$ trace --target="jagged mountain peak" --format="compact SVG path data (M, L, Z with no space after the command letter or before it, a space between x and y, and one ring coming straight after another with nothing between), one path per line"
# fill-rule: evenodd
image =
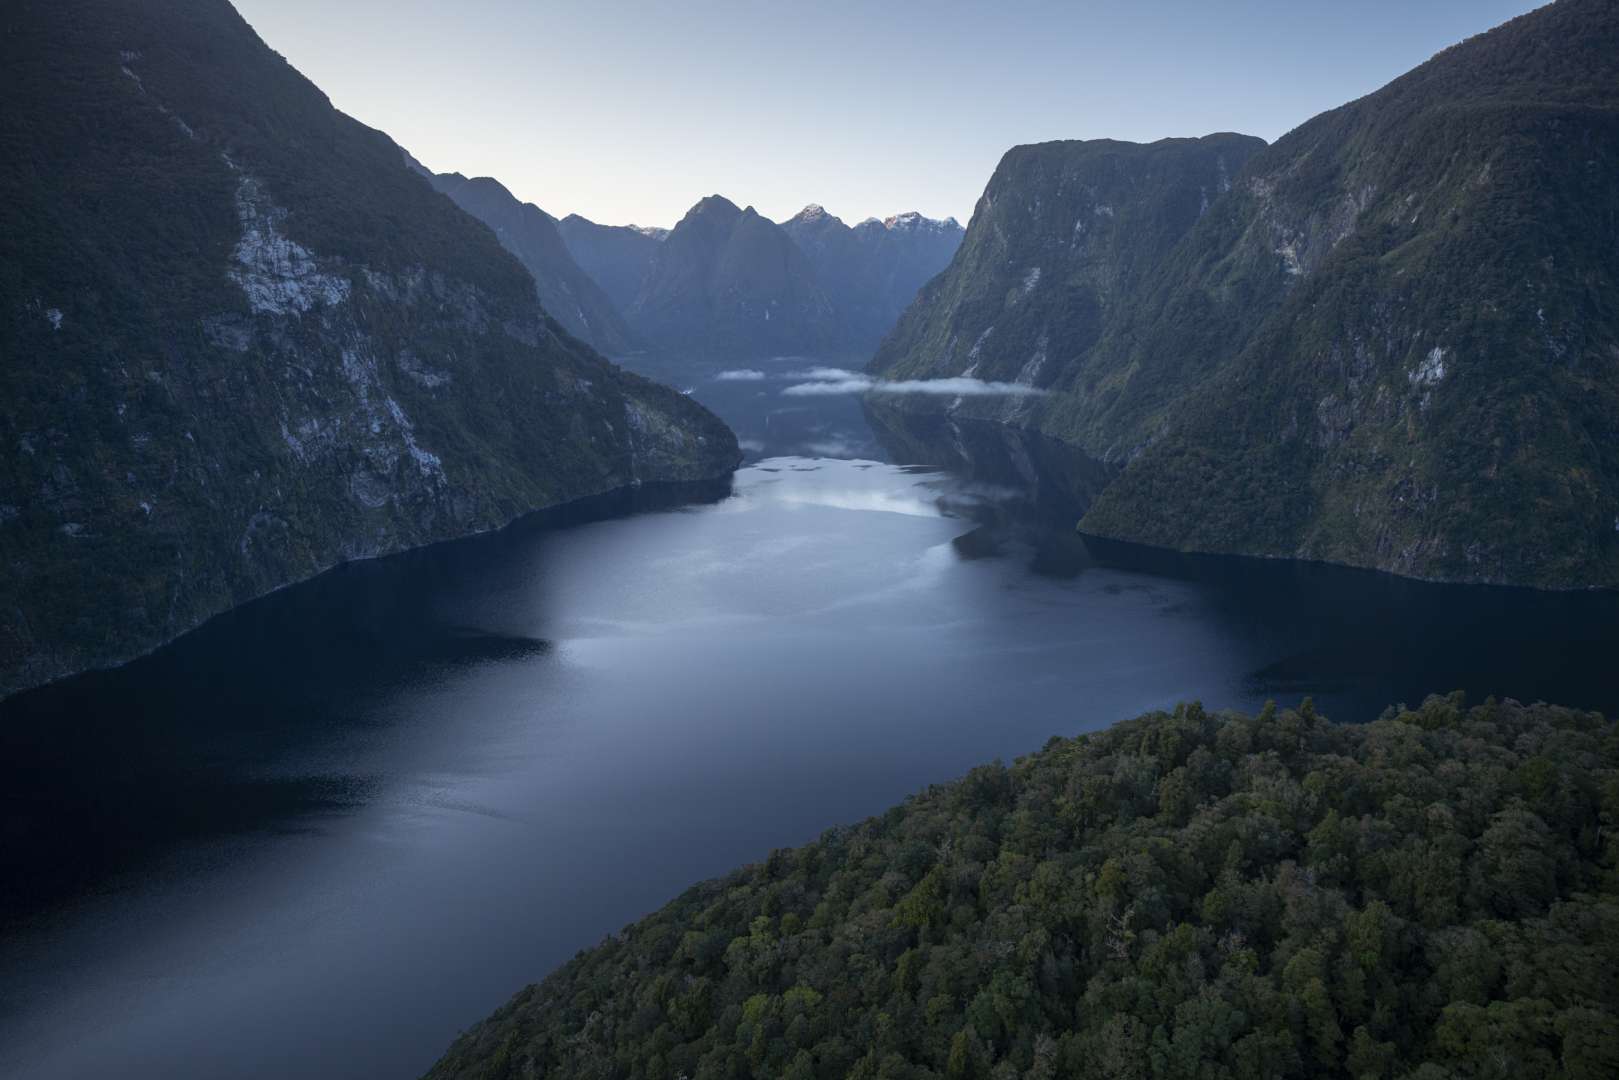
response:
M830 213L822 206L816 203L810 203L787 221L782 222L784 227L830 227L843 225L842 220Z
M695 217L711 216L737 217L744 211L724 195L712 194L702 198L689 209L683 220Z
M942 219L929 218L916 211L908 211L888 217L882 220L883 227L889 230L905 230L924 229L938 231L961 228L954 217Z

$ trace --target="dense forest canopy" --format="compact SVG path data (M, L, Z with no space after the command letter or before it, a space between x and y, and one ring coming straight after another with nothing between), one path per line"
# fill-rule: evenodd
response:
M530 988L456 1042L433 1077L744 1078L1282 1078L1612 1077L1619 1074L1619 725L1592 713L1490 700L1469 709L1458 693L1357 726L1328 722L1311 705L1242 717L1188 705L1048 746L1008 767L995 763L917 796L880 817L695 888Z

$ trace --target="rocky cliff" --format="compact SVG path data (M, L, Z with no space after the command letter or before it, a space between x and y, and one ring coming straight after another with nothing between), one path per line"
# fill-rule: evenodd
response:
M1014 150L991 183L953 269L930 287L877 357L875 369L891 376L974 373L1030 381L1050 394L1022 405L965 401L962 409L1041 429L1124 467L1083 520L1087 532L1171 548L1326 560L1427 578L1559 587L1619 585L1619 190L1610 182L1619 162L1619 9L1610 0L1563 0L1451 48L1378 92L1307 122L1269 148L1240 143L1246 163L1171 196L1176 214L1155 212L1152 183L1128 201L1107 197L1088 216L1050 213L1065 198L1061 170L1025 164L1058 148ZM1121 228L1131 224L1087 278L1050 280L1052 250L1093 243L1094 227ZM1154 230L1185 223L1178 237ZM1138 162L1152 147L1127 150Z
M723 476L739 459L732 435L683 395L622 372L564 333L537 302L533 280L490 232L433 191L388 138L335 111L321 92L264 45L224 0L17 0L0 17L0 57L9 81L0 110L0 414L0 693L135 656L237 603L337 563L497 527L528 511L626 484Z

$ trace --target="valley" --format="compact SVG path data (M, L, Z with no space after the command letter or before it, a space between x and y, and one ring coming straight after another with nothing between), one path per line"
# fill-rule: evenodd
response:
M1615 598L1432 586L1359 572L1227 559L1170 566L1145 549L1104 550L1073 535L1071 491L1088 463L1005 439L1003 428L939 434L891 415L871 425L855 397L784 397L687 372L698 395L759 449L729 487L625 496L551 513L490 535L347 566L244 607L144 660L0 702L0 774L14 831L1 877L12 884L0 965L0 1072L45 1080L113 1069L126 1076L408 1075L424 1071L456 1035L525 983L697 881L868 815L941 778L1182 699L1245 710L1311 693L1328 716L1370 721L1391 701L1417 702L1434 687L1619 710ZM55 852L78 851L67 878Z
M391 5L378 0L13 0L0 15L0 1048L0 1076L30 1080L425 1076L474 1080L1582 1080L1619 1074L1619 3L1615 1L1230 8L1028 5L943 13L780 5Z

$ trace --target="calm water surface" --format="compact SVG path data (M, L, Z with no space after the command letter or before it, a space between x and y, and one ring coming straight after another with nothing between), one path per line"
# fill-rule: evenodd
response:
M499 534L342 569L228 615L147 660L0 704L4 936L0 936L0 1075L26 1077L407 1077L423 1071L457 1033L564 959L702 879L865 815L980 762L1192 697L1225 708L1314 694L1332 716L1369 719L1385 704L1455 687L1611 709L1619 703L1619 625L1614 598L1428 587L1364 574L1228 560L1175 560L1078 541L1066 499L1088 466L1054 459L1053 449L879 414L871 425L853 398L808 402L780 396L792 362L779 360L764 382L715 381L716 368L663 372L718 407L753 449L729 494L620 497L532 520Z

